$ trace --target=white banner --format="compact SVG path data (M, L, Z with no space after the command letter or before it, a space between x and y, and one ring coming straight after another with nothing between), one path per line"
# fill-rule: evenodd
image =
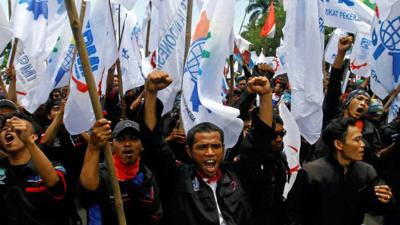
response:
M2 11L2 7L0 7L0 34L1 32L0 39L0 53L3 51L7 44L11 41L12 37L12 32L11 27L8 20L7 19L3 10Z
M234 0L207 0L204 4L199 20L192 38L192 41L185 67L185 71L183 79L181 105L181 113L184 126L186 132L195 125L204 122L210 122L215 124L221 128L224 132L225 138L225 147L229 148L235 145L242 130L244 122L236 117L239 116L239 110L223 105L223 93L221 82L223 78L223 72L226 58L232 53L234 36L233 34L234 6Z
M324 16L325 24L326 26L335 27L341 28L347 31L355 33L358 32L365 33L369 33L371 28L370 24L361 19L360 15L355 11L357 10L356 6L358 2L356 3L357 0L331 0L329 1L323 1L325 5Z
M83 30L83 34L91 68L97 88L101 87L101 82L107 71L115 62L118 56L117 46L115 40L114 32L112 26L111 15L109 5L107 1L96 1L92 2L87 2L87 10ZM66 128L71 135L79 134L90 129L95 121L92 104L90 100L80 57L77 57L74 66L73 73L71 74L70 89L70 94L65 107L64 122Z
M375 16L372 33L372 47L371 52L372 56L371 75L371 86L372 90L379 98L383 99L395 88L400 84L399 80L400 74L400 5L400 1L398 0L392 7L385 21Z
M357 33L356 36L355 41L352 48L352 53L350 57L350 66L351 72L352 72L357 75L364 77L369 77L371 72L371 57L370 53L371 45L371 35L369 34Z

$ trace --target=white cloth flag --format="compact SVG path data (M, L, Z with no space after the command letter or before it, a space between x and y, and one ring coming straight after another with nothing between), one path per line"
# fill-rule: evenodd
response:
M371 66L371 89L379 98L383 99L395 88L400 84L399 80L400 76L400 43L399 39L400 35L400 0L396 0L398 1L392 5L390 12L385 21L379 17L375 17L372 32L371 40L372 44L371 53L372 57ZM382 11L378 5L378 12Z
M248 40L244 39L240 34L235 34L235 43L237 47L241 53L244 51L249 49L249 45L251 44Z
M168 73L171 77L173 81L172 84L158 93L158 97L163 103L164 107L163 114L171 110L177 94L180 90L183 71L183 66L185 46L186 17L188 0L174 0L166 1L156 0L152 2L152 7L158 9L158 29L156 55L156 67L158 70L162 70ZM156 27L153 23L153 12L152 14L152 20L151 28ZM152 33L149 35L153 35L153 31Z
M287 72L292 91L291 111L299 127L301 134L310 144L314 144L319 138L322 127L322 105L324 96L323 93L323 71L322 66L324 37L323 39L323 20L320 16L321 7L320 1L298 0L289 1L286 18L286 25L284 36L287 43Z
M371 57L370 53L371 45L371 35L369 34L357 33L356 36L355 41L353 45L351 54L350 59L350 70L355 74L361 76L366 77L370 76L371 64Z
M325 53L324 57L325 61L329 63L329 64L333 64L334 60L335 59L337 54L338 44L340 38L347 35L348 34L341 29L339 27L332 32L329 40L327 45L325 49ZM351 51L347 51L346 54L345 58L349 58L350 56Z
M103 76L116 60L118 56L118 52L112 25L111 14L109 9L109 5L107 1L98 0L87 2L87 9L83 30L83 35L91 67L97 87L101 87L101 81ZM70 84L70 94L65 107L64 120L65 126L69 133L74 135L89 130L95 121L92 105L89 97L88 90L85 80L80 57L77 57L75 62Z
M15 63L16 75L16 90L18 102L29 112L32 113L37 109L39 105L43 103L47 100L48 96L44 100L38 96L42 95L41 94L41 90L36 86L42 82L46 82L43 75L46 69L45 60L46 59L37 57L35 58L30 56L26 54L22 51L22 47L18 47L16 57Z
M0 6L0 34L1 32L0 39L0 53L3 51L7 44L11 41L12 37L12 31L9 22L6 17L4 12Z
M239 110L223 105L223 100L221 84L221 79L223 79L223 72L226 58L233 52L233 32L234 8L235 0L207 0L204 4L192 38L192 41L185 67L185 71L183 79L181 105L181 113L184 126L186 133L195 125L204 122L210 122L215 124L223 130L225 135L225 147L229 148L235 145L243 126L242 120L238 119L239 114Z
M142 57L140 49L142 46L141 29L138 23L136 14L133 10L127 11L123 10L124 14L126 14L126 18L124 27L124 32L122 37L120 50L119 52L119 56L121 64L122 75L123 93L126 93L128 90L144 85L144 78L142 73L141 66Z
M279 114L283 121L283 126L287 133L283 138L284 148L283 150L287 158L288 165L290 170L290 178L289 182L285 183L284 191L283 194L284 198L287 198L287 195L291 189L296 179L298 171L301 168L299 156L300 156L301 138L299 129L294 118L284 103L280 101L279 108Z
M13 14L13 24L14 36L20 39L24 48L25 53L33 57L47 57L53 49L60 34L68 24L68 20L64 1L60 0L45 1L41 0L20 0L16 2Z
M388 122L390 122L394 119L398 117L397 116L400 110L400 95L397 95L395 99L393 101L390 107L388 117Z
M325 25L328 26L341 28L347 31L355 33L356 32L369 33L371 28L370 24L361 19L360 14L356 11L361 9L358 4L364 4L357 1L347 0L332 0L330 1L323 1L325 5L324 14ZM371 17L374 15L372 13Z

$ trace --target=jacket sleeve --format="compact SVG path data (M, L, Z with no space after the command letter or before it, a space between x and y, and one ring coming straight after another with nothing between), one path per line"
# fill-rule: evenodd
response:
M177 175L177 165L175 156L172 151L169 147L164 138L162 133L160 124L162 108L163 108L161 101L157 100L157 119L158 123L152 132L145 124L144 121L144 107L140 107L139 116L141 135L141 140L144 150L141 155L145 163L156 176L159 182L162 181L169 181L169 183L173 183L176 179Z
M304 223L305 219L305 211L309 211L313 210L309 207L307 207L306 201L308 196L306 191L310 188L307 185L307 173L302 169L299 171L294 184L292 188L288 194L287 199L285 203L286 207L286 213L287 225L299 225Z
M332 68L331 70L329 82L327 91L324 99L323 106L323 127L324 127L334 118L339 114L340 101L341 89L341 82L344 69L338 69Z
M264 123L258 116L253 116L253 124L246 137L241 144L239 149L240 153L240 162L244 163L251 167L256 166L254 167L259 167L263 163L265 158L267 157L268 151L271 151L271 144L273 136L273 128Z

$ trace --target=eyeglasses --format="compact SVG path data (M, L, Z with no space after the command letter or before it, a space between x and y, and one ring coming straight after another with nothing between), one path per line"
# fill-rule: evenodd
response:
M283 130L279 132L274 132L274 138L277 138L279 135L282 139L286 134L286 130Z

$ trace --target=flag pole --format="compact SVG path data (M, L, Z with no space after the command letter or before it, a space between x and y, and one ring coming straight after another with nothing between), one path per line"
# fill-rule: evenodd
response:
M119 82L119 90L121 114L122 119L126 119L126 107L125 102L123 97L124 95L123 90L122 75L121 64L118 55L118 58L116 62L115 63L117 70L117 74ZM121 35L120 22L120 17L121 5L119 5L118 20L118 40L116 40L118 43L118 51L121 46L122 34ZM108 2L109 4L110 12L112 20L112 24L114 33L114 36L116 36L115 24L113 18L112 9L110 0Z
M385 113L388 112L390 105L395 98L400 92L400 85L398 85L397 88L392 91L389 98L386 102L384 106L384 111Z
M185 40L185 49L184 53L183 70L185 67L185 66L189 49L190 48L191 38L191 34L192 18L193 0L188 0L187 11L186 25ZM180 129L184 129L183 124L181 113L179 113L179 127ZM182 72L180 89L182 92L183 76L184 70ZM181 94L181 98L183 97Z
M88 87L89 94L94 112L97 121L103 117L102 110L98 96L95 81L91 69L88 58L88 54L86 49L84 40L82 34L82 29L78 17L74 0L64 0L66 6L71 27L75 40L79 55L81 60L86 82ZM110 178L114 195L114 200L117 217L119 225L126 225L125 213L124 212L122 199L118 181L117 181L114 164L112 158L111 147L109 143L107 143L103 151L108 170L108 174Z
M8 0L8 7L9 19L11 19L11 18L12 8L11 10L12 7L11 0Z
M186 29L185 42L184 62L183 66L184 65L186 64L187 57L189 48L190 48L191 40L191 34L192 18L193 0L188 0L187 11ZM182 77L183 79L183 76Z
M152 1L149 1L150 15L150 16L147 26L146 40L145 51L145 57L148 57L149 55L149 50L150 34L151 18L152 5Z
M231 77L229 85L229 97L228 101L230 106L234 105L233 104L233 97L234 81L234 60L233 55L230 55L229 58L230 77Z

